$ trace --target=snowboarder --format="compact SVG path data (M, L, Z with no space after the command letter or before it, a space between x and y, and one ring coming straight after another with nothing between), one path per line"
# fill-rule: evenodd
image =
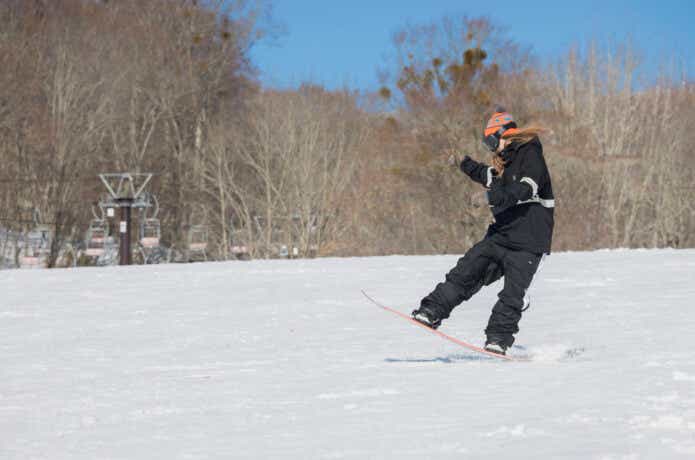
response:
M541 143L538 137L542 130L538 128L519 129L510 114L500 107L495 110L484 131L483 144L493 153L492 166L477 162L466 155L460 163L460 169L474 181L487 188L486 199L494 218L483 240L474 245L428 296L422 299L419 309L414 310L412 315L415 320L435 329L448 317L453 309L462 302L469 299L483 287L504 276L504 285L493 308L486 330L485 350L503 355L512 346L522 313L528 306L527 291L544 254L549 254L554 222L554 199L550 176L543 156Z

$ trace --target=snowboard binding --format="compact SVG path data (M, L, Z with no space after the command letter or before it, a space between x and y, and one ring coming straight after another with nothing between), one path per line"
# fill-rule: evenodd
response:
M422 324L426 326L436 330L441 324L442 320L431 310L426 307L422 306L420 308L413 311L412 314L412 318Z
M502 344L495 342L489 342L485 344L484 349L486 351L504 356L506 353L507 347Z

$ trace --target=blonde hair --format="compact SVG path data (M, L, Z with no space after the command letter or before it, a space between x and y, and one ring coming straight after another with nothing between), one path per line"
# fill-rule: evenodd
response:
M520 144L524 144L532 140L540 135L546 133L548 130L545 128L537 125L533 125L522 129L517 130L508 136L504 135L501 137L511 142L519 142Z
M516 130L508 136L503 135L502 138L508 141L508 143L517 142L522 145L528 143L540 135L549 131L545 128L537 125L533 125L522 129ZM493 167L497 170L500 175L504 172L505 162L502 158L497 155L493 156Z

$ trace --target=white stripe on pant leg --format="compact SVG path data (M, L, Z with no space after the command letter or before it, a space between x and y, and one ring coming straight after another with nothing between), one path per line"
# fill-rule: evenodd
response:
M522 310L526 310L530 305L530 297L529 292L536 278L547 255L544 253L541 258L538 265L536 272L535 272L529 285L525 291L523 301L523 306Z

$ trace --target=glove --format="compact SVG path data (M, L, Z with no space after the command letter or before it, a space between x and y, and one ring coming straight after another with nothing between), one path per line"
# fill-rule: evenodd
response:
M470 176L478 164L476 161L472 160L470 156L469 155L465 155L460 165L460 169L465 173Z

